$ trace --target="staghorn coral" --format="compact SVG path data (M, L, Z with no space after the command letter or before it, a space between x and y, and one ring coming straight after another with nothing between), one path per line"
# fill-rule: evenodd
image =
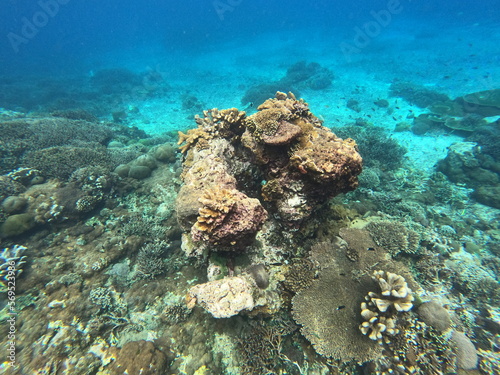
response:
M386 335L393 336L400 332L396 325L396 312L402 312L409 311L413 306L412 302L414 298L406 282L402 276L390 272L378 271L374 271L372 278L377 281L381 291L380 295L370 291L365 298L366 302L361 302L361 315L364 321L359 328L364 335L368 335L370 339L377 341L380 344L390 342Z
M140 249L137 258L137 277L141 279L153 279L166 271L166 267L164 255L168 246L167 242L158 239L153 242L148 243Z

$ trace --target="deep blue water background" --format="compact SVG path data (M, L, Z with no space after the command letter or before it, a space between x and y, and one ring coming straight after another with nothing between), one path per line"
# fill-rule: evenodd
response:
M387 8L388 1L377 0L352 2L344 1L318 0L313 2L301 1L255 0L220 0L231 7L221 18L215 10L214 1L190 0L185 1L159 0L134 1L114 0L104 1L92 0L83 1L71 0L60 6L55 16L50 17L46 26L39 28L37 34L19 46L19 51L15 52L9 40L8 34L13 33L22 37L22 27L26 19L31 20L42 9L39 2L7 0L0 3L0 74L18 74L39 72L70 73L90 67L82 65L84 61L98 60L100 55L119 51L132 54L139 49L155 45L155 54L174 53L180 50L189 51L195 55L232 41L242 44L263 33L274 32L291 33L300 38L301 32L305 44L311 30L321 32L327 43L329 38L335 39L342 35L348 38L353 32L353 28L371 19L370 11ZM396 16L399 22L408 22L409 29L417 22L437 22L443 26L442 33L448 26L496 23L500 20L500 0L466 1L415 1L401 0L402 12ZM498 49L491 54L499 54Z

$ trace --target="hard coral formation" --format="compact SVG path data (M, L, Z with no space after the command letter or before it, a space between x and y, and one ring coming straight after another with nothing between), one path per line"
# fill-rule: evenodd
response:
M381 271L374 271L372 278L378 282L381 292L380 294L371 292L365 297L366 302L361 303L361 315L364 321L359 328L364 335L368 335L370 339L375 340L380 343L386 343L390 342L386 335L394 336L400 331L396 327L396 313L409 311L413 306L412 302L414 298L411 291L403 277L394 273Z
M391 273L397 273L403 277L411 289L419 288L404 264L387 258L386 252L375 244L366 229L350 228L343 228L340 232L342 239L334 239L328 247L326 241L311 247L311 258L321 266L318 278L313 280L310 286L297 292L292 301L294 320L302 326L301 332L313 345L316 351L321 355L346 362L353 361L360 363L380 359L385 347L363 336L359 329L360 306L364 298L379 282L374 283L368 272L375 267L385 269ZM397 276L389 278L384 273L380 278L386 281L383 289L385 293L404 295L406 287ZM384 319L384 324L388 325L393 332L397 329L401 330L402 322ZM380 295L380 299L394 300L396 297ZM401 301L409 299L408 294ZM387 315L378 311L379 316ZM401 303L400 308L408 307Z
M394 256L401 252L409 254L415 254L419 248L420 237L418 233L413 230L407 228L402 224L398 222L384 220L382 221L374 221L369 223L366 227L376 244L382 247Z
M340 193L352 190L357 187L357 177L362 167L362 160L352 139L343 140L337 137L310 112L307 103L297 99L291 94L277 93L276 98L268 100L258 107L259 112L249 117L236 109L204 111L204 118L196 117L198 127L180 135L181 151L185 154L183 175L184 183L176 200L178 221L185 232L190 231L192 239L218 246L245 245L260 228L267 217L263 204L254 197L260 196L263 201L270 202L266 208L278 214L288 225L298 226L317 208L328 199Z
M23 246L19 245L15 245L9 248L4 248L0 253L0 292L4 292L8 290L7 286L9 281L13 281L17 279L21 274L23 270L23 267L26 262L27 256L22 254L28 249Z
M196 241L206 241L218 245L235 245L240 241L252 236L260 227L267 217L267 213L257 199L248 197L244 194L235 189L222 189L218 190L212 189L207 189L199 200L202 206L199 210L197 221L193 226L191 230L192 238Z
M243 144L252 151L264 174L266 182L262 189L265 200L272 201L281 218L290 223L299 223L310 215L312 211L327 199L357 187L357 177L362 167L362 160L357 150L356 143L351 139L343 140L321 125L321 121L311 113L307 104L301 100L296 100L294 96L278 93L275 99L269 99L257 108L260 111L246 119L247 128L242 137Z

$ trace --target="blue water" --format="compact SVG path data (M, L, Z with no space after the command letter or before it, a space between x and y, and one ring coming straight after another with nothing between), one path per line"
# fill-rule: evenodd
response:
M2 71L15 73L54 71L72 72L84 68L82 63L98 59L101 54L117 53L128 55L131 60L160 60L175 51L191 51L194 59L208 49L220 48L224 43L233 42L256 52L252 41L258 36L277 31L283 38L293 38L307 48L311 33L321 33L322 37L316 46L318 50L327 48L331 59L338 58L338 53L332 45L345 38L349 38L356 26L360 26L373 19L369 12L386 10L388 3L399 4L398 12L384 29L383 34L398 38L398 33L390 23L406 24L406 30L414 32L422 28L439 28L440 36L435 39L445 39L447 27L469 27L475 24L482 28L499 21L500 3L494 0L480 2L480 7L475 1L448 2L418 1L361 1L354 4L323 0L311 3L303 1L289 1L284 5L278 1L251 1L239 0L174 2L170 1L148 1L144 2L110 1L105 3L93 0L82 2L73 0L57 2L48 0L36 2L5 1L1 4L0 49ZM22 41L9 41L9 32L21 37ZM145 54L142 49L157 47L155 54ZM27 22L33 26L23 29ZM457 46L459 54L463 46ZM397 43L391 48L398 49Z
M354 4L325 1L306 2L290 1L284 5L277 1L189 1L181 3L168 1L126 2L86 2L49 0L29 3L14 1L4 2L0 7L0 70L4 77L33 77L37 79L70 77L85 79L103 69L125 68L137 73L157 70L165 82L176 83L174 91L197 90L196 94L208 106L226 107L240 105L239 100L230 101L227 97L244 97L244 87L271 79L280 79L289 65L298 61L315 61L331 69L338 76L351 76L355 85L364 80L364 73L378 74L383 82L411 77L413 82L425 84L436 84L453 97L494 86L498 81L498 21L500 10L500 2L493 0L481 3L461 2L381 1L365 1ZM4 100L0 107L29 111L35 109L33 104ZM216 78L225 81L227 90L214 90ZM313 103L316 96L313 92L307 99ZM17 85L11 85L8 90L19 91ZM49 103L39 103L42 110ZM443 76L452 77L441 83ZM487 83L474 81L487 79Z

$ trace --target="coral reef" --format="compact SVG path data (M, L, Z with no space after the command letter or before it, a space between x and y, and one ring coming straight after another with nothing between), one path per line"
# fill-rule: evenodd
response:
M0 173L6 173L21 165L39 169L33 163L44 168L51 168L50 161L44 158L43 162L37 163L37 156L55 155L57 151L61 152L75 148L74 155L83 154L84 146L96 149L98 153L101 149L96 145L104 145L111 139L112 131L98 123L79 120L72 120L64 118L37 118L28 117L9 121L0 122L0 130L2 134L3 148L2 160L0 164ZM75 163L79 160L68 160L60 159L61 167ZM79 167L97 164L94 162L86 165L84 161L80 161ZM52 151L43 153L42 150L52 148ZM67 177L72 171L63 174ZM92 161L98 160L96 156ZM87 154L87 158L92 157Z
M420 237L418 233L413 230L407 228L402 224L398 222L383 220L385 221L371 221L366 227L376 244L384 248L393 256L395 256L401 252L408 254L414 254L418 252L419 248Z
M23 267L26 262L27 256L23 254L27 248L23 246L19 245L15 245L9 248L4 248L0 253L0 292L5 292L8 288L8 281L13 280L15 286L15 281L21 274L23 270Z
M199 210L197 221L193 226L191 230L191 236L196 241L206 241L218 245L236 245L238 242L243 243L247 242L248 237L252 238L255 233L260 227L267 217L267 213L257 199L248 197L244 194L235 189L230 190L226 189L214 190L216 189L207 189L199 200L202 206Z
M361 315L364 321L359 328L364 335L369 335L370 339L375 340L380 343L384 342L389 344L390 340L386 337L396 335L399 331L396 327L396 317L395 313L409 311L413 306L412 302L414 298L403 277L394 273L381 271L374 271L372 278L378 282L381 292L380 294L369 292L361 306Z
M475 113L485 117L494 116L500 115L500 89L492 89L483 91L471 93L457 99L458 102L462 104L465 111Z
M185 231L189 230L193 240L223 246L246 245L267 218L264 203L268 211L277 212L283 220L293 226L298 226L316 209L329 198L357 187L357 176L361 171L361 158L357 151L356 143L351 139L343 140L321 125L320 121L309 111L307 103L279 92L275 99L268 100L261 105L257 113L249 117L235 109L205 111L203 118L197 118L198 128L180 134L181 151L185 154L183 177L184 182L177 199L176 209L179 222ZM261 195L265 203L249 197ZM259 181L264 181L261 194Z
M296 224L307 218L313 210L330 197L352 190L357 186L357 176L361 171L361 158L357 151L356 143L351 139L342 140L320 124L319 120L309 111L307 103L281 93L277 93L276 99L269 99L258 107L259 111L246 119L247 128L242 137L243 144L252 151L264 172L265 183L262 189L264 200L271 201L283 220Z

